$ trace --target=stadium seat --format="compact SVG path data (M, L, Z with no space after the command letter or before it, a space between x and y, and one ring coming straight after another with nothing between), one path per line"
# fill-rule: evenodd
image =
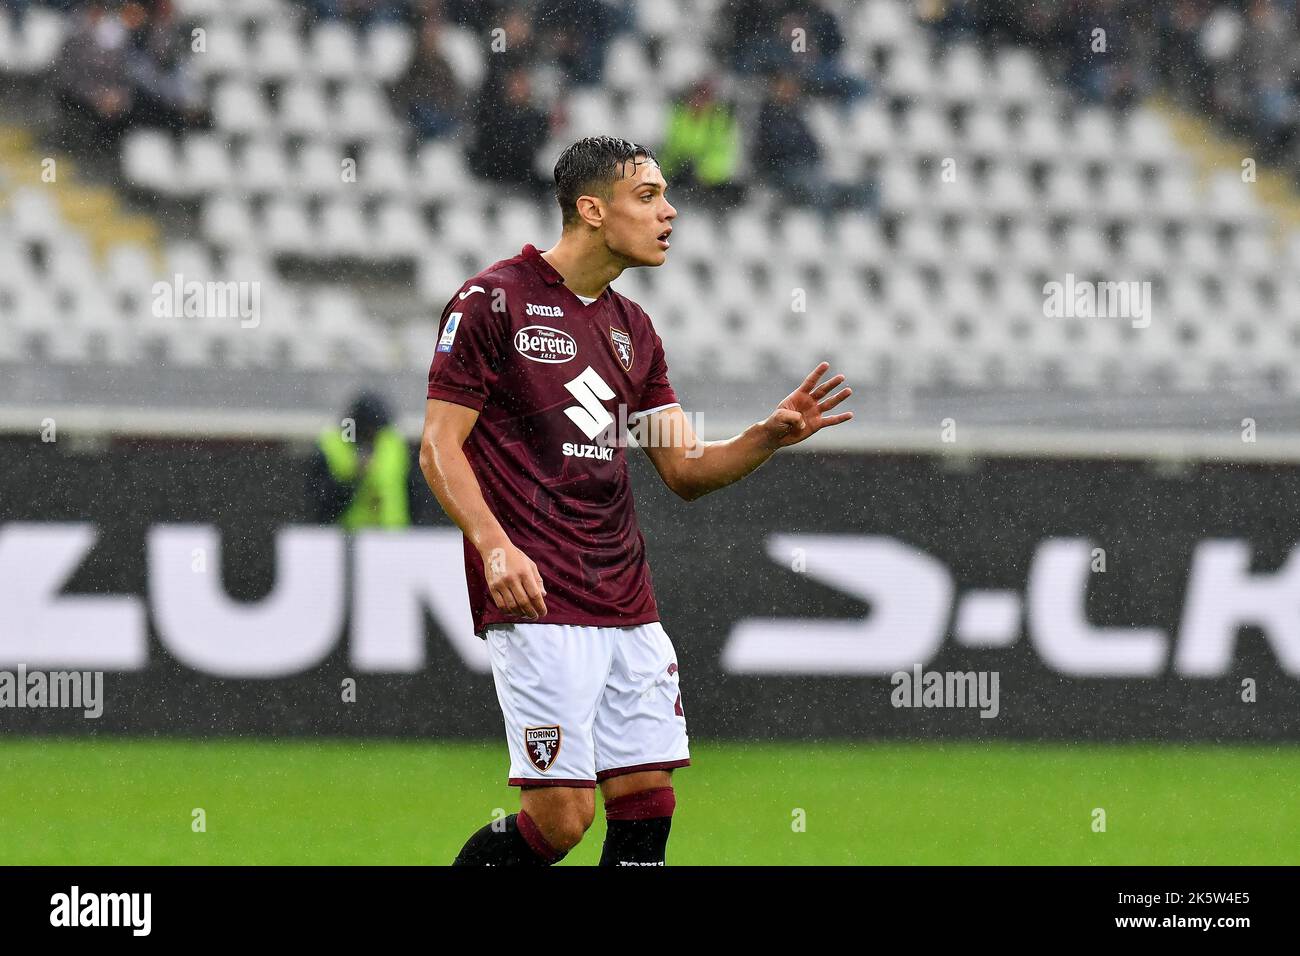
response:
M348 79L360 73L361 60L357 34L349 24L338 21L320 23L311 30L309 41L309 67L317 75L326 79Z
M421 197L432 199L462 195L470 180L462 154L453 144L444 142L430 142L422 145L418 150L416 164L416 187Z
M201 233L205 239L219 246L236 248L262 241L262 236L250 213L249 205L240 194L214 194L205 201L201 215Z
M287 24L268 25L261 29L254 43L249 72L272 79L286 79L303 76L307 63L302 41L297 31ZM228 70L233 73L244 71Z
M319 83L299 77L291 80L281 95L276 120L277 126L284 130L306 136L332 135L335 129L333 117L323 89Z
M189 62L197 76L242 76L250 74L260 65L267 62L260 49L250 52L241 31L235 24L217 22L203 25L203 54L192 57Z
M272 126L273 121L260 90L251 82L230 78L220 83L213 98L213 116L218 128L232 133L255 135L265 132Z
M237 181L243 187L254 193L278 193L288 188L293 180L293 175L285 152L280 141L272 139L254 141L246 144L237 167Z
M193 132L184 137L182 148L183 156L181 182L188 194L204 193L227 188L233 181L232 163L228 144L224 136L215 133Z
M624 93L641 89L654 71L645 52L644 44L637 35L623 34L614 38L607 51L605 80L610 89Z
M267 206L262 230L268 249L275 253L303 255L319 247L319 234L313 226L303 205L296 200L284 197L272 200Z
M389 200L381 205L376 216L375 233L376 250L385 258L413 257L422 253L429 244L429 236L415 209L404 202Z
M372 78L386 84L394 81L406 71L413 57L415 46L415 36L411 29L403 25L390 23L380 23L373 26L367 31L364 41L363 64L364 68Z
M941 70L942 98L951 103L971 104L986 101L986 87L990 85L991 73L980 50L973 43L959 42L950 47L944 58Z
M151 129L137 129L128 134L124 140L122 162L124 174L127 180L138 188L152 190L168 196L183 188L182 173L172 137L165 132Z
M345 181L345 160L352 157L345 157L340 149L323 140L314 140L303 146L299 152L296 179L299 190L308 194L329 196L341 192L350 185ZM362 173L359 167L356 172L359 179Z
M348 138L372 140L381 138L390 139L404 135L404 130L398 128L391 113L388 100L383 92L368 82L356 82L345 86L339 97L335 121L339 132Z
M462 86L473 89L479 88L488 69L485 59L484 41L467 28L449 25L440 32L439 47Z

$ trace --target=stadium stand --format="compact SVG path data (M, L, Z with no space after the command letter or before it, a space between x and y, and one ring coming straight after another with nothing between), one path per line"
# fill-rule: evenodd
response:
M801 205L760 179L734 205L682 206L668 267L628 272L616 283L654 316L684 394L723 395L737 415L773 376L793 381L822 355L879 395L933 396L936 409L955 396L1014 396L1019 413L993 401L989 415L1130 421L1142 411L1115 405L1117 396L1184 395L1185 422L1202 420L1206 404L1243 391L1285 399L1300 390L1300 242L1288 197L1243 181L1240 160L1203 117L1152 96L1124 106L1079 95L1051 80L1050 65L1021 45L922 22L903 0L833 3L843 43L833 60L860 96L804 96L797 111L820 147L819 175L835 186L869 186L871 201L827 207ZM399 18L360 25L287 0L176 0L175 17L198 46L185 60L202 91L204 122L127 128L98 194L127 221L78 218L40 175L49 137L35 140L13 108L38 100L81 11L34 5L0 11L0 70L11 84L0 149L0 363L97 368L99 373L59 377L67 400L93 403L104 367L138 380L130 400L164 407L178 400L169 368L211 375L223 405L330 408L362 382L416 380L431 358L436 314L461 280L485 264L557 234L554 201L472 175L465 154L472 134L420 137L389 95L419 49L420 24ZM530 170L544 178L564 144L587 133L612 132L660 147L675 98L703 79L714 79L751 145L766 91L719 64L727 17L722 0L639 0L608 42L600 83L570 84L540 55L525 62L550 131ZM176 276L260 286L260 321L255 333L227 319L154 316L152 289ZM1150 281L1153 319L1146 328L1123 317L1046 317L1045 284ZM496 73L490 35L448 18L435 41L460 86L483 91ZM736 178L747 178L757 164L742 151ZM879 414L898 415L893 397Z

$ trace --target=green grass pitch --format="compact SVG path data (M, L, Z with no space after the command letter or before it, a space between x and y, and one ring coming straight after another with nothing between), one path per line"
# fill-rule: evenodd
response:
M675 772L678 806L668 853L669 864L1293 864L1300 862L1300 748L1145 745L947 744L748 744L693 743L694 766ZM494 808L517 809L516 792L507 786L504 744L367 741L271 741L11 738L0 742L0 864L442 864L450 861L470 833L491 819ZM562 865L590 865L598 861L604 828L598 795L596 823ZM1106 832L1093 832L1093 808L1105 809ZM192 832L193 809L206 813L206 833Z

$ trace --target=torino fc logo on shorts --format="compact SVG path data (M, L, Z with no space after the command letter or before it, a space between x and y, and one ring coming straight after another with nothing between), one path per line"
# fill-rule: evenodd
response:
M525 732L525 749L531 762L540 772L546 772L553 764L559 752L561 741L561 731L559 726L549 726L545 727L526 727Z

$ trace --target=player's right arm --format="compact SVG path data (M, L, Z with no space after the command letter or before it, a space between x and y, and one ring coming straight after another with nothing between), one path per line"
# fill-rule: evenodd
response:
M445 511L480 554L490 592L498 609L530 619L538 619L546 614L545 588L536 564L513 545L483 497L481 489L462 448L479 415L475 409L438 399L428 399L420 452L420 467L432 491Z

